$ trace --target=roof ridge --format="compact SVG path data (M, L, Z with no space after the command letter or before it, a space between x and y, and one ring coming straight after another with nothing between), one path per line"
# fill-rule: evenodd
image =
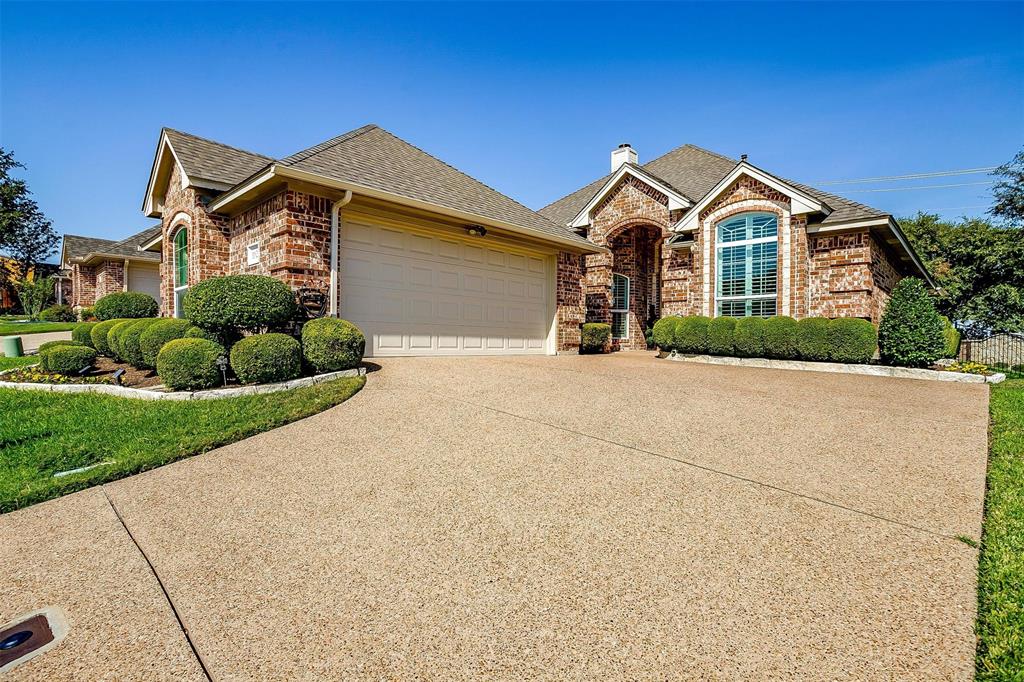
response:
M274 161L273 157L243 149L208 138L203 137L176 129L164 126L161 132L170 132L221 147L271 161Z
M686 143L676 147L649 161L641 166L645 166L652 164L676 152L685 148L690 148L734 164L738 162L734 159L730 158L718 153L690 143Z
M540 217L545 221L554 226L564 229L564 226L558 224L510 196L487 184L447 162L433 155L414 144L398 136L384 128L378 126L378 129L394 138L453 170L458 173L501 196L505 197L517 205Z
M382 129L377 125L371 123L349 131L302 150L277 161L284 165L292 165L308 159L339 144L355 138L374 129Z

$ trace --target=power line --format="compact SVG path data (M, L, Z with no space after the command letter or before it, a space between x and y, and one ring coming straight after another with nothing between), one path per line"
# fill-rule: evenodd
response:
M857 192L864 193L889 192L894 192L912 190L938 189L959 187L987 185L994 184L994 180L980 182L934 185L914 186L895 188L873 189L857 189L845 190L846 193L853 193Z
M993 171L998 167L985 167L981 168L966 169L902 175L845 180L822 181L813 183L819 185L856 184L860 183L883 182L897 180L917 179L937 177L942 177L985 173Z

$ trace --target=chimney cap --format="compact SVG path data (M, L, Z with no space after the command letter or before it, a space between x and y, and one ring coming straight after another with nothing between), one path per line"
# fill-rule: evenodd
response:
M623 144L619 144L618 147L620 149L627 148L631 148L631 145L628 143L621 143Z

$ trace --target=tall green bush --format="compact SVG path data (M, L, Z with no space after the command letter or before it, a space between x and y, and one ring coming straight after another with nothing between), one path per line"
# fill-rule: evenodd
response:
M764 318L756 317L746 317L738 319L734 334L734 342L736 354L741 357L764 357L765 328L766 324Z
M797 332L798 326L796 320L790 317L781 315L766 318L764 328L764 345L765 357L777 359L793 359L798 356L797 343Z
M878 336L880 356L886 364L901 366L918 367L928 366L941 357L945 348L942 319L936 310L933 302L922 281L918 278L908 277L900 280L894 288L879 325Z
M183 309L185 317L200 327L222 333L233 331L261 332L283 326L295 317L297 310L294 294L286 284L272 277L259 275L228 275L204 280L190 287L184 298Z
M675 327L681 318L678 316L667 316L656 321L653 326L653 341L655 345L663 351L668 351L672 349L674 342Z
M822 317L810 317L799 320L797 324L797 346L798 354L801 359L812 361L829 361L830 353L828 341L828 332L830 319Z
M958 358L961 340L961 334L947 317L942 317L943 325L944 348L943 355L944 358Z
M735 354L734 334L737 322L736 318L725 316L712 318L708 326L708 353L712 355L731 356Z
M708 330L710 319L705 316L688 316L681 318L675 326L673 338L673 347L677 352L691 354L702 354L707 352L708 344Z
M159 307L157 302L153 297L141 292L126 291L108 294L100 298L94 306L94 313L98 320L103 321L120 318L125 319L135 319L155 317L158 313Z
M834 362L864 364L869 363L875 352L877 345L877 333L875 327L870 321L858 318L838 318L830 321L827 328L827 342L829 350L829 360Z

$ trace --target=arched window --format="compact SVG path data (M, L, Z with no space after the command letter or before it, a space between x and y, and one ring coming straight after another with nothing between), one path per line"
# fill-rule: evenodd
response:
M716 289L716 315L742 317L755 316L768 317L776 314L778 283L778 219L774 213L752 212L731 217L717 225L716 258L717 285Z
M183 317L182 302L188 287L188 259L187 226L182 226L175 234L173 242L174 317Z
M612 323L611 327L613 339L629 339L629 315L630 281L627 276L615 273L612 277L611 305Z

